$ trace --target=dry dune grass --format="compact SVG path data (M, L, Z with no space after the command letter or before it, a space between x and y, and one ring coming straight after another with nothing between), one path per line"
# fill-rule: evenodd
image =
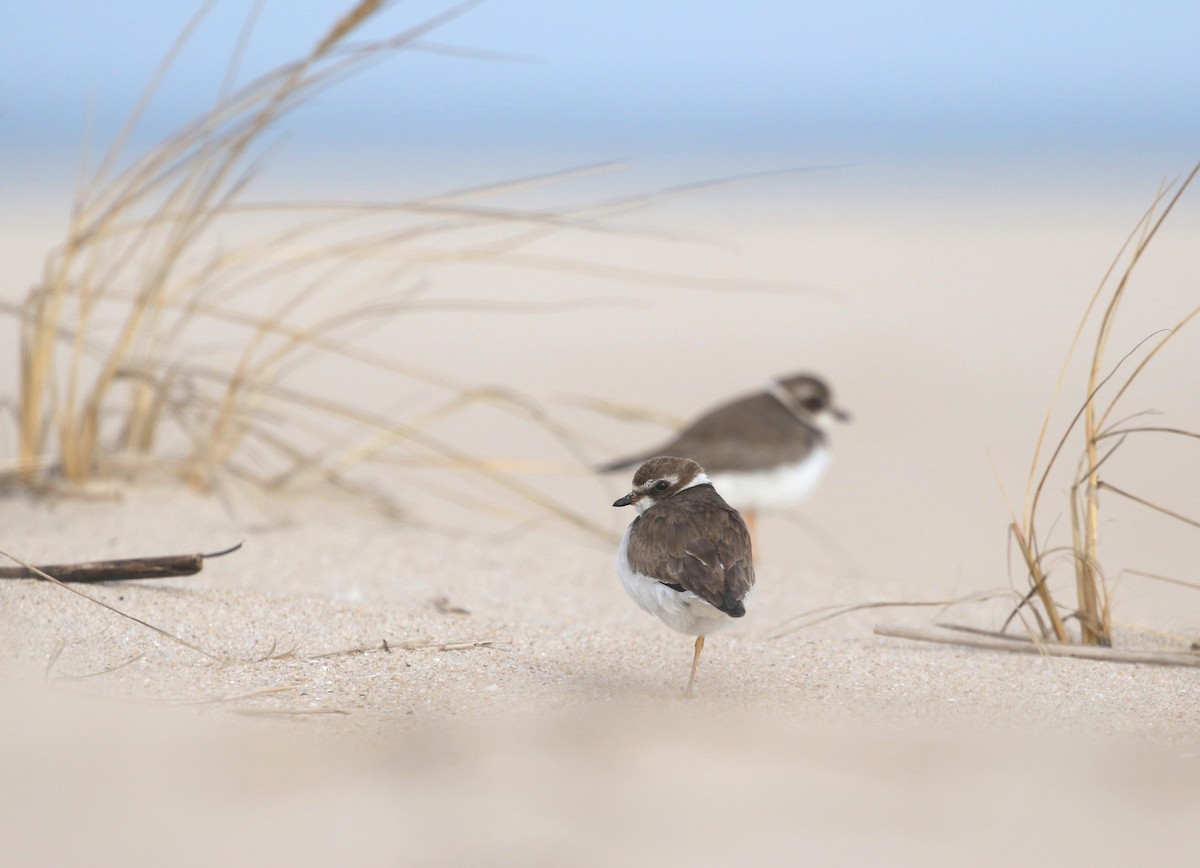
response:
M435 364L372 349L363 339L388 320L434 311L474 310L506 315L601 303L603 299L524 305L502 299L448 300L428 295L431 274L447 263L545 269L675 285L709 286L703 278L541 256L530 247L561 232L654 235L616 219L685 188L553 208L495 206L496 198L614 170L615 164L563 171L408 201L255 201L249 197L271 135L289 111L396 51L430 48L422 38L474 4L459 4L390 38L363 43L351 40L386 4L361 1L330 26L303 57L243 85L234 82L252 21L240 38L216 104L144 154L127 155L127 145L173 62L203 16L203 9L179 38L111 148L79 185L66 238L47 258L41 281L17 309L21 333L16 459L3 475L31 488L81 484L149 466L165 467L201 487L237 480L272 493L328 483L365 490L352 471L365 465L438 468L469 477L496 496L471 499L471 508L565 523L593 535L609 532L519 478L530 466L467 452L428 431L435 422L480 405L541 429L582 460L578 437L540 402L511 388L485 388L441 374ZM329 377L386 376L433 396L420 411L403 418L308 383L314 369ZM462 490L436 486L441 497L467 499ZM597 405L593 410L618 414L633 410Z
M1141 424L1141 412L1127 410L1121 402L1130 387L1159 353L1200 311L1200 305L1191 309L1172 327L1148 337L1113 364L1109 356L1109 344L1117 314L1131 284L1135 270L1168 217L1200 171L1198 164L1185 178L1164 188L1132 231L1089 302L1069 348L1035 447L1023 511L1018 519L1015 514L1010 529L1028 573L1031 588L1008 622L1024 610L1032 613L1037 626L1031 630L1041 639L1104 646L1112 645L1113 627L1110 581L1099 556L1100 492L1108 491L1194 526L1198 523L1106 482L1100 473L1104 465L1131 437L1137 440L1148 433L1193 438L1200 437L1196 432ZM1070 546L1048 546L1039 533L1039 509L1050 475L1066 454L1073 435L1081 439L1079 460L1069 484ZM1099 322L1087 372L1086 395L1043 464L1042 460L1054 406L1085 330L1099 313ZM1055 598L1049 579L1052 562L1069 561L1075 578L1075 605L1070 607ZM1070 618L1078 622L1077 636L1067 628ZM1107 290L1107 303L1099 309Z
M354 340L379 319L439 305L423 297L419 264L439 239L492 228L496 254L523 241L520 234L587 225L574 216L489 208L472 202L508 190L563 179L549 176L413 202L256 203L247 199L266 136L295 107L390 52L419 46L420 38L464 9L462 5L389 39L357 45L348 41L384 4L363 1L334 23L305 57L235 88L236 54L217 104L145 154L126 160L124 147L201 12L183 34L105 158L80 186L66 239L47 259L44 276L20 310L22 332L17 477L29 485L60 478L76 485L135 463L163 460L195 484L208 485L221 472L272 490L317 479L341 482L344 469L397 446L421 460L441 460L493 477L532 503L570 517L478 459L458 453L411 425L288 384L315 361L335 357L427 384L457 403L478 399L467 387L427 369L357 347ZM524 414L522 403L490 395L493 403ZM461 250L462 256L487 256L478 248Z
M1134 630L1142 639L1153 636L1156 644L1165 640L1170 648L1112 650L1115 622L1112 604L1113 578L1131 575L1200 591L1200 583L1130 568L1107 570L1100 556L1100 493L1108 492L1186 525L1200 528L1200 521L1109 482L1101 474L1106 462L1129 441L1141 442L1146 434L1200 440L1200 432L1144 423L1145 411L1128 409L1123 402L1131 386L1165 347L1200 313L1200 305L1185 312L1172 326L1149 335L1113 363L1110 357L1110 342L1117 315L1132 283L1135 271L1163 226L1200 171L1200 163L1185 177L1164 185L1123 244L1088 303L1063 361L1035 446L1021 513L1011 506L1009 531L1028 576L1028 589L1000 588L943 600L881 600L828 606L791 616L774 632L777 638L829 620L865 610L930 609L938 612L935 630L880 624L874 631L879 635L1013 652L1165 665L1197 666L1196 645L1190 638L1140 626ZM1086 393L1056 441L1048 440L1057 404L1088 327L1095 328L1094 344L1086 366ZM1043 519L1044 494L1067 472L1066 485L1071 538L1069 544L1050 544L1054 524ZM1012 598L1016 603L998 631L950 621L949 615L975 603ZM1068 563L1074 579L1074 603L1069 602L1051 580L1054 569ZM1065 466L1075 442L1079 454L1072 473ZM1027 636L1008 633L1015 620L1022 624ZM1090 646L1066 648L1047 643Z

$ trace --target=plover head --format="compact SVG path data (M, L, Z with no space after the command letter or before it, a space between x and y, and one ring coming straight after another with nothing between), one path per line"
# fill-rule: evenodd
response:
M841 422L849 422L850 414L834 404L831 389L821 378L808 374L798 374L777 379L774 391L783 403L794 411L803 413L819 424L831 417Z
M702 467L696 462L690 459L671 456L658 456L647 461L636 471L631 492L613 503L614 508L633 504L640 514L685 489L710 482Z

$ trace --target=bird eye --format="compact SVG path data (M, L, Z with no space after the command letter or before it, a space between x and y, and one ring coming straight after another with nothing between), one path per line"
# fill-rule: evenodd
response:
M670 486L667 480L661 480L653 487L659 491L666 491Z

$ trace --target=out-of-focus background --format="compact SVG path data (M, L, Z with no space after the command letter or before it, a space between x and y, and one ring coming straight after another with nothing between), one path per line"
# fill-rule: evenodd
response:
M406 49L320 95L273 130L250 200L413 200L602 163L621 165L471 199L500 208L549 209L638 197L637 209L610 214L610 230L540 237L504 263L428 259L405 264L399 284L448 307L391 318L360 338L363 346L476 387L520 390L574 433L575 454L536 425L472 408L430 426L445 442L513 469L521 480L615 534L629 517L608 507L626 480L597 480L585 466L665 439L666 425L626 421L580 407L581 399L633 405L677 421L787 371L821 372L855 420L831 431L834 462L817 495L795 512L762 523L762 611L738 639L714 641L701 676L729 715L764 705L800 718L821 702L881 729L971 707L1003 721L1050 719L1068 730L1076 717L1124 731L1175 734L1194 707L1187 687L1162 675L991 659L980 682L979 658L924 655L880 659L862 618L821 627L819 649L803 634L786 646L762 640L771 626L815 605L876 599L937 599L1025 581L1008 560L1006 494L1020 511L1037 433L1078 320L1127 236L1163 187L1200 160L1200 69L1193 56L1200 11L1194 4L846 4L542 3L497 0L461 10ZM465 725L464 743L433 750L430 769L401 748L402 806L434 786L433 812L479 786L478 815L502 828L511 762L527 789L514 814L572 778L574 747L539 772L544 745L501 734L495 750L469 736L499 694L515 731L530 707L541 715L646 693L638 677L669 679L680 640L631 609L610 573L611 546L517 504L509 517L455 506L475 482L444 468L365 470L421 526L466 536L470 544L303 509L311 534L254 537L240 561L214 564L216 602L235 606L213 620L211 642L267 642L282 623L301 644L348 644L355 630L446 632L424 599L448 590L513 649L425 668L333 671L316 691L310 664L269 671L358 714L386 733L426 708ZM187 4L12 3L0 28L0 303L19 304L66 231L77 177L93 169L195 10ZM303 53L345 7L337 2L218 3L195 25L126 147L141 154L213 102L236 54L241 83ZM87 556L107 546L209 546L209 537L258 520L262 494L200 506L188 495L130 493L127 509L6 501L25 537L1 542L44 559ZM1187 637L1200 633L1194 591L1116 574L1125 567L1194 580L1196 529L1106 497L1100 543L1118 618ZM1198 304L1200 206L1187 194L1137 269L1110 343L1109 365ZM933 838L970 760L917 738L899 752L861 757L868 736L845 747L862 765L829 773L855 820L863 792L874 793L873 814L895 822L913 764L936 756L921 819ZM630 720L587 730L588 764L618 741L631 773L691 791L697 754L730 742L724 722L670 709L650 748L639 754ZM1199 516L1194 440L1133 437L1105 467L1110 481L1189 517ZM1149 367L1123 404L1159 426L1199 429L1200 326L1193 323ZM303 384L400 420L435 409L427 388L404 377L310 365ZM72 629L77 671L96 671L146 649L90 621L90 609ZM822 750L785 727L763 743L824 790ZM1042 765L1019 746L1020 775L996 761L979 815L1018 795ZM393 6L358 35L373 39L418 26L451 7L417 1ZM1047 545L1068 542L1066 475L1051 480L1042 512ZM0 398L15 395L18 335L13 317L0 316ZM729 771L765 804L790 788L731 757ZM1085 365L1069 373L1050 430L1054 439L1082 401ZM1089 818L1126 812L1134 761ZM60 626L11 642L13 656L50 654ZM180 671L150 655L146 684L181 690ZM167 618L187 633L187 598L149 594ZM225 332L188 337L198 358L227 352ZM0 404L0 461L16 453L9 403ZM23 627L44 622L34 591L12 604ZM239 593L288 599L249 619ZM840 834L820 827L809 840L844 856ZM941 851L947 865L978 848L968 823L962 848ZM237 780L247 749L240 740L221 769ZM375 783L354 778L345 789L369 805ZM582 797L577 828L596 833L595 814ZM460 301L548 307L462 310ZM297 563L288 545L308 542L321 552ZM210 693L242 676L203 673ZM680 722L701 732L694 742L672 740ZM165 737L165 755L190 742L186 732ZM1053 581L1069 590L1070 568L1060 561ZM879 840L849 835L873 859ZM932 864L918 847L907 864ZM289 753L262 768L291 767Z

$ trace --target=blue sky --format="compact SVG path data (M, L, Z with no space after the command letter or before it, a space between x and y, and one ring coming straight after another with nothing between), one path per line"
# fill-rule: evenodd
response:
M569 162L614 157L653 160L708 156L739 159L743 167L859 159L880 154L1000 153L1018 156L1068 151L1116 155L1157 150L1188 153L1200 142L1200 67L1194 41L1200 30L1200 3L1024 2L795 3L743 0L739 3L489 0L444 27L432 38L441 43L518 55L525 60L506 62L419 55L402 56L323 97L288 125L307 142L343 147L350 141L367 152L557 154ZM99 141L110 136L176 35L198 6L186 2L53 0L8 5L0 41L0 155L75 158L90 103ZM227 0L216 5L189 44L149 118L151 132L165 130L210 102L250 3ZM316 0L268 1L253 37L245 68L250 73L302 52L344 5ZM422 0L393 6L372 29L377 34L414 24L448 5Z

